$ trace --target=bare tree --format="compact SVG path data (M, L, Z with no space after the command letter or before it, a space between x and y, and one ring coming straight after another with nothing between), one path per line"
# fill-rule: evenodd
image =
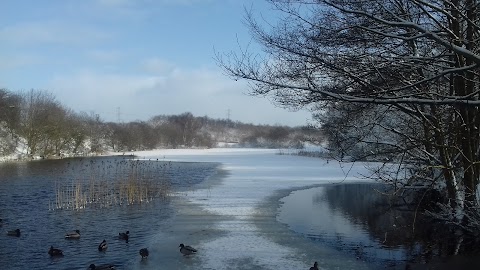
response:
M20 113L21 101L22 99L20 95L11 92L6 89L0 89L0 121L5 125L12 135L16 132L19 126L20 118Z
M106 127L98 114L92 112L88 115L85 113L83 114L87 129L88 129L89 147L90 148L89 152L95 154L102 153L105 151L105 147L107 139L107 132Z
M15 150L17 146L18 140L18 136L15 136L19 126L21 97L19 95L12 93L6 89L0 89L0 153L3 155L7 155L12 154Z
M280 13L279 21L265 23L256 21L253 11L246 11L246 21L254 38L264 48L264 54L255 54L247 49L217 56L218 62L228 75L236 79L248 79L253 95L272 95L277 105L294 108L308 107L321 116L327 110L341 112L336 108L355 108L345 103L374 105L364 107L363 112L374 112L378 117L382 111L383 119L379 123L362 115L362 125L372 131L367 133L356 125L357 131L348 140L366 143L374 143L377 147L383 145L400 167L394 173L385 171L377 177L389 181L398 182L402 177L439 189L446 197L443 217L464 227L476 223L471 218L478 205L477 193L480 176L480 154L479 73L480 69L478 1L470 0L436 1L412 0L370 0L360 1L338 0L269 0L273 8ZM410 171L407 175L398 172Z
M52 138L57 133L58 121L58 117L63 117L65 113L63 107L59 104L51 93L45 91L35 90L33 89L23 94L21 120L21 127L20 134L26 141L26 145L28 149L28 154L31 155L39 154L43 155L47 155L52 153L50 146Z
M177 116L172 116L170 120L172 124L176 125L176 126L180 133L181 137L182 144L186 147L190 147L195 145L195 138L202 126L202 123L189 112L187 112Z
M67 130L68 142L68 153L75 155L84 154L82 155L88 154L87 150L85 149L85 145L88 140L89 130L87 124L89 117L84 113L76 113L70 110L67 110L66 121L65 126Z

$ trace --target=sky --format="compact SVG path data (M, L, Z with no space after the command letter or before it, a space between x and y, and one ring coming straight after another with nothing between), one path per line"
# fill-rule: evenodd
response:
M215 60L215 54L236 51L252 43L252 38L243 22L246 8L265 18L275 18L269 4L262 0L53 0L46 1L28 0L1 0L0 6L0 87L14 92L35 89L51 92L61 104L75 111L99 115L103 121L126 122L138 120L145 121L156 115L172 115L190 112L194 115L258 124L300 126L309 123L311 115L307 110L294 112L274 106L267 97L255 97L248 95L249 88L246 81L235 81L225 75ZM253 43L252 50L261 49Z

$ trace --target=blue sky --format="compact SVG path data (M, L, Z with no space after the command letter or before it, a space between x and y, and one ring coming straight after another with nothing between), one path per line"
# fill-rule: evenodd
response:
M78 112L97 113L104 121L122 121L147 120L154 115L190 112L197 116L208 116L214 118L229 118L235 121L258 124L283 124L293 126L306 124L311 116L307 111L292 112L275 106L266 98L249 96L246 82L232 80L224 75L214 60L215 52L228 52L251 42L251 37L243 23L244 7L253 8L254 12L266 17L273 16L269 5L261 0L51 0L47 1L27 0L1 0L0 6L0 87L15 91L38 89L51 91L63 105Z

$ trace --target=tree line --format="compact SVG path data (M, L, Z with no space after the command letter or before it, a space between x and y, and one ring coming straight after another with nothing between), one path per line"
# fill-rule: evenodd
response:
M6 89L0 89L0 155L9 155L13 153L20 147L24 148L27 156L57 157L77 155L93 155L111 151L123 152L164 148L208 148L217 146L219 142L226 144L233 144L239 147L297 148L302 147L305 141L318 142L320 131L310 127L298 127L259 125L248 124L228 119L213 119L206 116L198 117L189 112L178 115L156 115L145 121L135 121L123 123L105 122L97 115L84 112L75 112L61 104L50 92L41 90L32 90L24 92L13 92Z

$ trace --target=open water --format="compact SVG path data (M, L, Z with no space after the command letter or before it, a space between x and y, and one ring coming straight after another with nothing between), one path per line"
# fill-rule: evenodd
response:
M424 255L429 243L411 235L411 211L392 211L378 191L380 186L369 183L329 184L308 185L309 180L298 182L299 187L291 187L291 162L283 156L274 156L257 160L250 156L241 157L241 161L253 162L254 166L239 166L238 156L222 156L218 159L196 158L203 162L167 161L154 159L132 160L128 157L105 157L6 163L0 164L0 239L0 269L86 269L91 264L113 264L118 269L219 269L308 269L314 260L318 260L321 269L405 269L406 263L417 257L413 269L457 269L440 267L449 265L442 261L426 265L433 259ZM139 201L132 202L127 198L129 193L121 190L132 181L147 188ZM178 244L192 244L199 249L199 254L185 258L178 252ZM464 264L461 269L478 269L478 260L472 262L472 257L464 257L454 261L454 265ZM47 253L50 246L64 250L64 257L52 258ZM77 240L64 239L65 232L79 229L82 237ZM110 247L104 252L99 252L96 247L104 238ZM129 230L131 235L128 242L118 238L118 233ZM138 252L142 248L149 248L150 257L142 260ZM7 236L7 230L21 229L21 237ZM84 198L81 203L70 203L69 198ZM227 170L220 164L219 160L228 163ZM309 167L303 166L303 175L309 172ZM311 168L319 168L314 161ZM307 164L310 159L300 159ZM233 175L228 174L229 165Z
M138 267L140 256L138 252L141 248L149 247L152 240L170 227L175 212L170 196L154 198L146 202L130 204L126 201L117 200L108 202L88 203L80 209L58 209L59 206L68 206L67 199L73 197L72 193L65 195L60 205L57 196L60 191L81 183L89 184L93 182L98 186L104 185L106 190L113 188L115 180L132 178L166 184L161 188L168 188L169 193L187 190L216 173L217 164L213 163L168 162L155 160L149 161L136 161L118 157L106 157L104 158L87 158L5 163L0 165L0 216L2 220L0 230L0 269L85 269L92 263L97 265L114 264L119 269L130 269ZM65 256L51 259L47 252L51 245L62 250ZM76 229L80 230L81 238L76 240L63 238L65 234ZM98 252L97 247L104 238L108 244L108 249L104 252ZM120 239L117 233L130 231L130 238L128 242ZM6 231L21 229L20 237L8 236ZM178 243L171 249L177 251Z

